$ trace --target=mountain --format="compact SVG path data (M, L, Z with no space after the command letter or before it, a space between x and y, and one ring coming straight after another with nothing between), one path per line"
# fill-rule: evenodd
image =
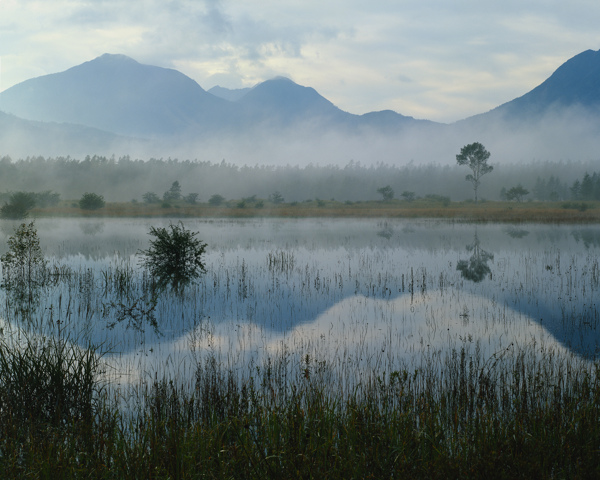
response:
M230 90L215 86L207 92L193 80L176 70L141 64L126 56L106 54L62 72L31 79L0 93L0 110L12 114L0 118L0 154L29 149L27 154L48 154L43 145L52 145L54 151L73 154L88 145L86 153L115 152L132 153L134 146L147 157L166 156L232 160L237 163L301 163L320 162L346 164L350 161L377 162L453 163L455 155L464 144L480 141L500 161L525 161L533 158L555 160L597 158L600 147L600 52L588 50L565 62L543 83L531 91L488 112L448 125L413 118L388 110L357 115L343 111L312 88L299 85L287 78L279 77L265 81L250 89Z
M194 81L178 71L141 64L126 56L105 54L98 58L62 72L31 79L9 88L0 95L0 104L3 111L29 120L74 123L96 128L123 135L142 136L170 135L183 132L194 126L200 125L207 127L214 124L228 108L229 103L206 92Z
M325 122L331 125L345 121L354 116L341 110L319 94L313 88L300 86L287 78L278 77L258 84L236 102L240 115L249 120L266 123L271 125L288 126L298 122L315 121L321 123Z
M252 88L229 89L224 87L218 86L214 86L208 90L208 94L209 93L223 99L230 101L236 101L243 97Z
M278 77L261 83L250 89L231 90L215 86L207 93L194 80L175 70L142 64L124 55L105 54L97 58L62 72L34 78L13 86L0 94L0 106L3 111L28 120L78 124L121 135L151 138L162 137L199 137L217 134L234 134L254 132L259 128L267 128L277 131L309 125L320 132L325 130L384 126L391 112L359 116L343 111L309 87L301 86L286 78ZM415 119L394 114L395 118L386 126L401 127Z
M485 114L477 115L477 121L483 120L487 117L494 119L500 119L521 123L525 121L538 121L548 114L563 114L568 110L573 109L597 115L600 111L600 51L587 50L573 57L564 63L544 82L526 94L502 105Z
M8 154L14 157L39 156L49 156L86 155L93 152L101 154L110 155L117 150L126 151L139 150L144 147L145 142L137 139L123 137L107 132L85 126L61 123L30 121L0 112L0 155Z

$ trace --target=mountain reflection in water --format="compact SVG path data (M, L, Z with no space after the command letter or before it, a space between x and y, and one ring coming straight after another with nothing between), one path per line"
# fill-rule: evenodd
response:
M159 326L159 333L143 323L115 322L118 313L113 306L118 303L126 308L143 297L145 277L136 253L147 247L149 226L167 225L169 221L140 219L90 220L40 220L36 221L41 244L51 264L68 265L77 275L36 293L36 303L28 321L14 312L15 298L2 302L3 332L37 328L38 334L53 334L60 319L60 333L83 345L90 341L108 350L107 359L130 380L156 370L176 372L192 368L195 358L207 354L219 356L228 363L256 361L283 349L291 355L309 353L337 365L350 355L387 368L396 368L403 362L418 364L424 352L443 351L468 344L476 345L488 356L515 345L540 345L587 358L596 357L600 343L598 303L600 296L600 270L598 263L600 228L595 226L495 225L464 225L437 221L375 220L186 220L185 227L200 232L199 238L208 244L206 259L207 274L179 295L161 294L154 312Z

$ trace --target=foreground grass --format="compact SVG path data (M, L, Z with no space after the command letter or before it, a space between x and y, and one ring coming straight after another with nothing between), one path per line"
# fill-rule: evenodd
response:
M188 205L182 202L173 202L169 205L134 203L107 203L103 209L88 211L81 210L75 202L64 202L54 207L33 210L33 216L83 216L134 217L232 217L240 218L261 217L288 217L293 218L316 217L351 217L414 218L440 218L460 221L489 222L593 223L600 221L600 202L483 202L476 204L472 202L453 202L434 200L425 198L409 202L395 200L388 202L358 202L312 201L297 203L272 204L268 202L256 203L249 203L233 201L221 206L211 206L207 204Z
M293 367L283 357L241 374L222 367L212 357L199 364L194 387L184 388L164 379L137 390L127 413L90 374L99 367L85 351L65 349L65 343L55 340L43 347L30 344L16 350L3 343L0 358L0 469L3 478L331 478L597 478L600 474L600 365L591 365L574 359L564 360L547 351L539 361L532 350L507 352L485 363L476 349L461 348L442 359L429 359L421 370L371 374L366 381L349 387L324 364L306 357ZM55 382L43 381L50 373Z

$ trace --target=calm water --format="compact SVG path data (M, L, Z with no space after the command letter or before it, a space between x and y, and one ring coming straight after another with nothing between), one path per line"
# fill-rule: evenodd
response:
M90 341L103 347L111 376L121 383L168 374L185 378L193 375L196 360L210 354L229 366L258 364L265 356L288 355L292 360L308 354L336 369L351 364L358 373L363 369L396 369L403 365L419 366L425 355L442 355L450 349L472 344L488 357L511 348L528 346L535 350L594 359L600 348L599 324L600 282L600 226L470 225L433 221L331 220L185 220L185 227L200 232L200 238L208 244L206 259L207 274L181 295L161 294L154 313L160 327L158 333L145 321L136 326L124 312L139 313L149 305L137 252L147 247L149 226L168 225L168 220L36 220L40 242L51 265L69 266L74 273L69 279L35 291L35 304L25 307L2 291L3 335L38 334L62 335L83 345ZM0 233L5 241L13 232L13 225L3 222ZM122 289L115 288L117 278L121 278Z

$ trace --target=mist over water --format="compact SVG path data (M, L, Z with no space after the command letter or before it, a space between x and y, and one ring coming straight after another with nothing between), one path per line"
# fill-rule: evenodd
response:
M147 247L149 226L159 223L142 220L69 220L37 220L36 227L49 262L69 266L74 272L72 279L37 292L39 301L29 321L7 307L16 305L9 297L3 304L4 332L41 328L37 334L55 334L58 318L60 334L84 345L89 340L104 347L111 377L127 383L164 374L184 378L193 374L195 362L209 354L228 366L248 366L285 352L298 360L307 354L334 367L351 359L360 371L380 368L391 371L406 366L416 367L431 354L439 355L462 346L476 347L487 357L519 347L542 346L562 354L595 359L600 344L598 306L600 283L600 228L595 226L489 225L460 225L437 221L305 220L190 220L185 223L209 245L206 257L207 273L182 295L166 292L160 296L156 310L159 332L143 322L140 329L125 320L111 327L119 311L118 305L130 306L143 296L143 275L136 252ZM121 292L114 288L120 274L128 284Z

